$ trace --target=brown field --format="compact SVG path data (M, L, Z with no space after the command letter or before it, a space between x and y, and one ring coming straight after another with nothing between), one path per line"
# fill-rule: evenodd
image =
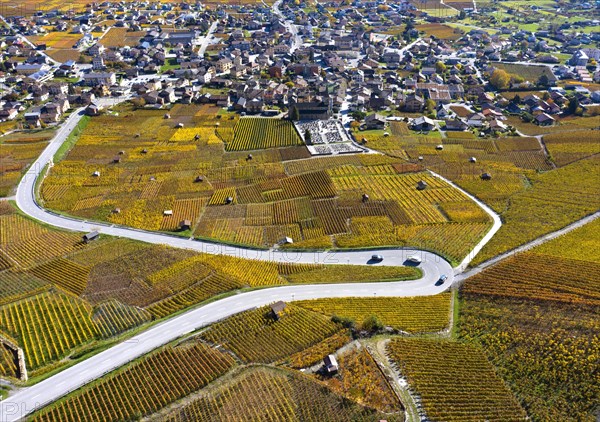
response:
M436 23L427 24L417 25L416 29L425 33L426 36L434 36L440 39L451 40L457 40L462 36L462 32L458 29L453 28L446 25Z
M103 45L108 48L114 47L133 46L139 44L140 39L145 35L145 31L130 31L126 28L120 28L112 27L101 40Z
M36 44L40 44L45 43L48 49L69 49L73 47L82 36L81 34L74 34L66 32L50 32L45 35L41 36L29 37L30 41Z

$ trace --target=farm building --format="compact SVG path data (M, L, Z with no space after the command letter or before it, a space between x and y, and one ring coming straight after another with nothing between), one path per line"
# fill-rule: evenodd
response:
M428 186L426 182L422 180L420 180L417 184L417 190L424 190Z
M418 131L430 131L434 129L435 127L435 122L431 119L425 116L421 116L421 117L415 119L412 123L412 129Z
M283 317L283 314L287 306L283 301L279 301L270 305L272 318L273 317L275 320L279 320L282 315Z
M294 242L292 238L287 236L280 241L281 244L293 244Z
M555 119L551 116L545 113L539 113L535 118L535 122L540 126L550 126L554 124L555 123Z
M325 370L329 373L334 373L338 371L338 364L336 359L334 355L330 354L330 355L326 356L323 361L324 362Z
M180 230L184 231L185 230L189 230L191 227L191 221L189 220L182 220L179 225Z
M99 232L95 231L93 231L83 235L82 239L84 243L88 243L92 241L97 239L99 236Z
M369 129L384 129L386 121L384 116L376 113L371 115L370 115L365 118L365 124L368 130Z

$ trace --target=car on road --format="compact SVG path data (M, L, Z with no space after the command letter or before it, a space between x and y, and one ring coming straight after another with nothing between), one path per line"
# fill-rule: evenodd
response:
M419 256L415 255L410 255L412 256L408 256L407 261L415 264L419 264L423 261L422 260Z
M443 274L439 277L439 278L437 282L436 281L436 285L440 285L444 283L447 279L447 275Z
M372 261L377 262L381 262L383 260L383 256L378 254L374 255L372 255L371 260Z

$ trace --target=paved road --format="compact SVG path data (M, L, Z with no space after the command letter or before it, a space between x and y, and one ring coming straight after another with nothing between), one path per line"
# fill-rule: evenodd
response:
M302 46L303 41L301 36L299 35L297 27L293 21L287 19L283 14L279 8L283 0L279 0L274 3L272 7L273 13L283 20L284 20L284 24L287 28L289 32L293 35L293 41L290 47L290 54Z
M423 278L406 282L306 285L277 287L238 294L187 312L155 326L125 342L117 345L53 376L46 380L16 393L0 403L0 421L14 421L78 388L110 371L123 365L187 333L239 312L279 300L294 300L330 297L356 297L421 296L438 294L450 286L454 279L454 272L449 263L437 255L428 252L408 249L398 249L371 251L324 252L288 252L272 250L255 250L192 240L178 237L93 222L86 222L52 213L41 208L35 200L35 184L40 173L76 125L84 111L80 108L73 113L22 179L17 189L16 202L21 210L32 217L56 227L82 232L97 230L104 234L214 254L223 254L251 259L288 262L361 265L369 263L373 265L402 265L408 255L418 254L422 259ZM374 264L369 261L373 253L384 255L383 262ZM447 274L448 280L442 285L435 285L441 274ZM485 238L478 247L484 246Z
M204 54L209 44L213 42L213 34L215 31L217 27L217 21L214 21L209 28L206 35L204 37L199 49L198 54L199 57L203 57Z

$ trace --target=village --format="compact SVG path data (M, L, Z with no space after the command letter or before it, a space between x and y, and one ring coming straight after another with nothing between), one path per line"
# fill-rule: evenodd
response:
M2 87L0 121L18 121L17 130L58 124L75 108L84 107L90 116L104 112L95 99L105 97L128 97L139 107L169 109L174 103L215 105L243 115L265 115L300 120L338 120L360 144L360 130L384 130L390 120L405 119L414 131L470 131L479 136L518 135L516 128L506 122L508 116L519 116L523 121L545 126L557 124L561 116L597 112L594 106L600 103L600 71L596 63L600 60L600 33L585 34L543 31L533 32L503 28L492 34L480 29L450 31L451 36L429 35L411 22L420 18L429 29L444 20L420 11L409 1L388 5L383 1L347 4L334 10L327 3L308 8L280 1L269 7L262 4L224 5L209 9L198 3L94 3L81 12L39 11L29 16L7 16L2 32L0 76ZM73 41L70 50L55 41L63 36ZM404 28L394 36L385 26ZM348 151L361 151L355 144ZM556 56L567 57L562 64ZM469 8L460 14L474 13Z

